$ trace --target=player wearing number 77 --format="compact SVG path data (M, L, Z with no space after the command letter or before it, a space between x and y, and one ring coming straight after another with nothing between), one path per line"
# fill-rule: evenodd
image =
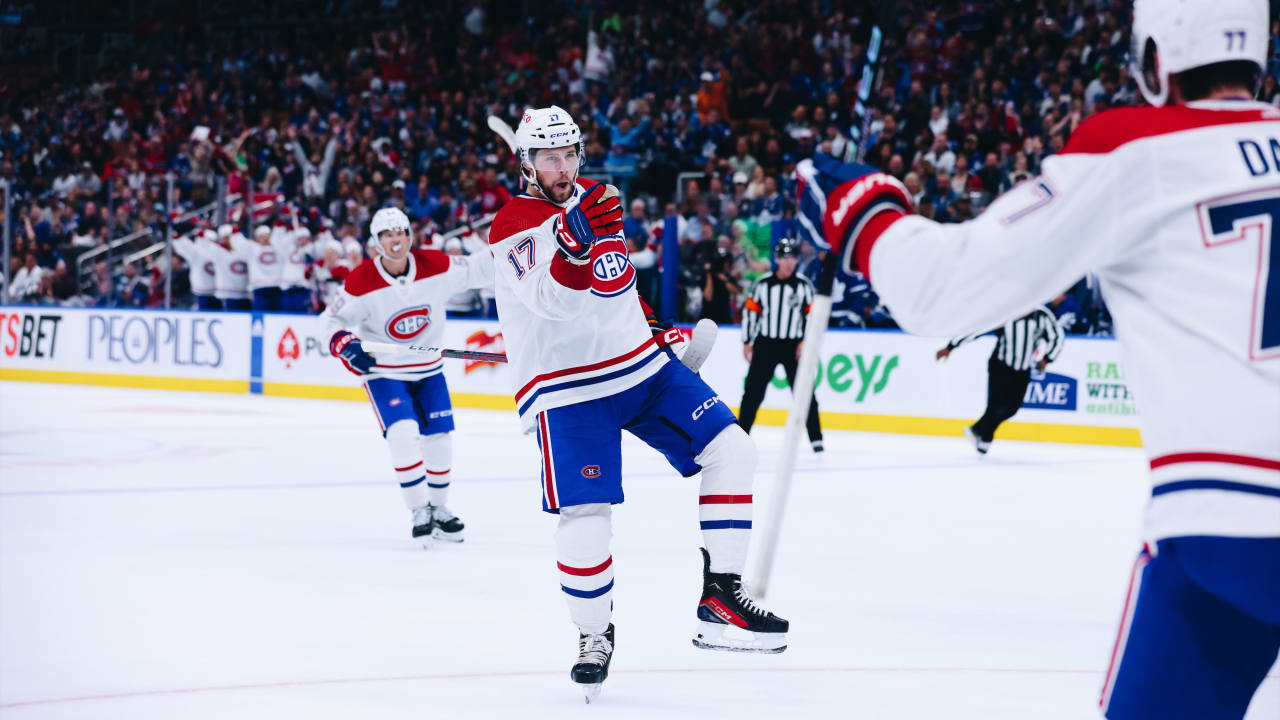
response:
M517 152L529 190L500 209L489 231L495 263L495 294L509 361L516 380L515 400L524 429L538 437L543 510L559 515L556 543L560 583L579 634L579 656L570 677L586 687L588 701L607 675L614 639L612 608L611 505L622 502L621 434L624 428L658 450L683 476L701 475L699 514L704 543L704 580L697 612L701 625L693 643L704 648L781 652L788 623L757 607L740 582L749 534L755 455L753 443L715 392L662 346L667 333L652 334L635 288L636 272L627 258L619 198L602 185L577 177L582 134L567 112L555 106L527 111L516 129Z
M1061 291L1089 271L1098 274L1125 358L1127 379L1135 389L1153 489L1146 511L1144 549L1135 565L1099 704L1111 719L1241 718L1280 649L1280 284L1280 110L1252 101L1267 59L1268 7L1266 0L1136 0L1133 21L1133 72L1152 107L1114 109L1085 120L1061 152L1043 162L1043 174L1012 189L972 222L945 226L911 214L909 197L897 181L870 168L819 158L799 169L801 210L817 241L833 245L847 270L861 269L904 329L923 336L956 336L995 326Z

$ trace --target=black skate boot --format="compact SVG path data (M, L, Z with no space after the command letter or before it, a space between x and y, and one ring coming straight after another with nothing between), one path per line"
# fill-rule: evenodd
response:
M436 539L451 542L463 542L464 523L444 506L436 506L428 504L434 526L434 530L432 536Z
M705 649L776 654L787 649L786 636L790 623L757 606L744 587L740 575L729 573L711 573L709 552L704 548L702 552L704 564L704 585L697 611L699 627L692 641L697 648Z
M591 703L599 694L602 683L607 677L614 646L614 625L610 624L603 634L579 634L579 655L575 664L571 670L571 679L576 683L583 685L586 703Z
M417 507L413 509L412 521L412 536L414 540L418 540L422 542L424 547L429 548L435 527L432 510L430 505Z

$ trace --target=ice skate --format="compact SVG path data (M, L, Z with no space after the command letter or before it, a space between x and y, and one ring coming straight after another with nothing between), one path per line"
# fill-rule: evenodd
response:
M607 677L614 646L614 625L610 624L605 632L600 634L579 634L579 653L577 661L571 670L571 680L583 686L585 702L589 704L599 695L602 684Z
M790 623L760 608L748 594L739 575L730 573L711 573L710 568L710 556L706 549L701 549L704 563L704 585L697 611L699 626L692 641L695 646L702 649L777 654L787 649L786 634Z
M969 426L963 429L964 436L974 445L976 451L981 455L986 455L992 443L982 440L976 433L973 426Z
M427 507L430 512L433 525L432 538L448 542L462 542L464 538L463 533L465 524L446 507L428 504Z
M424 548L430 549L435 525L430 505L417 507L413 509L412 524L412 535L413 539L421 542Z

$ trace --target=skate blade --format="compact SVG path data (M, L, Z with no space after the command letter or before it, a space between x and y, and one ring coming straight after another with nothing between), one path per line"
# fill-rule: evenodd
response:
M786 650L788 646L785 633L764 633L747 631L721 624L702 621L692 640L693 645L699 649L764 654L777 654Z
M584 702L587 704L591 704L600 694L602 686L602 683L591 683L587 684L583 684L582 686L584 693Z
M435 540L453 543L460 543L464 541L464 537L462 532L452 533L446 533L440 530L435 530L431 536Z

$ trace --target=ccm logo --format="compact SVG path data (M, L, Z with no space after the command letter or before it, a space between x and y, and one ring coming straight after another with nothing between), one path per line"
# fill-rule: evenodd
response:
M699 407L698 407L693 410L692 415L692 419L696 421L708 410L722 401L718 396L714 396L703 402Z
M581 473L584 478L590 479L599 477L601 475L601 471L598 465L587 465L582 468Z

